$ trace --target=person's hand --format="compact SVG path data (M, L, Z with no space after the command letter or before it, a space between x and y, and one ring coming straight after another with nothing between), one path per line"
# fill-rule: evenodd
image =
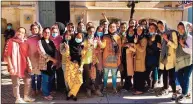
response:
M134 43L137 43L138 41L138 35L136 35L135 34Z
M159 43L157 43L157 47L161 49L161 44Z
M55 59L51 60L53 61L53 64L57 64L57 60Z
M167 34L163 34L162 36L164 40L168 42L168 39Z
M64 46L67 51L69 49L69 45L65 43L64 42Z
M83 73L83 68L80 68L78 69L80 73Z
M32 66L28 66L28 72L31 73L32 71Z
M102 16L105 16L105 13L103 11Z
M16 74L15 73L14 69L12 69L14 68L10 69L9 73L12 75Z
M179 39L179 42L182 47L186 46L185 45L184 42L186 42L182 39Z

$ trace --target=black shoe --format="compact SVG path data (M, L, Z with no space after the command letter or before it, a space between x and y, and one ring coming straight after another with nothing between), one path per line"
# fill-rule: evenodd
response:
M73 96L71 94L70 98L68 95L66 98L66 100L70 100Z
M175 94L173 94L171 100L174 101L177 99L177 95Z
M73 96L73 100L76 101L77 101L77 97L75 96Z
M183 95L180 95L177 99L179 103L183 103L186 99L187 98Z

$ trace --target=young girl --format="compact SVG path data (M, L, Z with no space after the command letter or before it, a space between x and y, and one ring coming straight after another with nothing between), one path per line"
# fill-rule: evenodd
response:
M39 64L39 69L41 70L42 80L42 91L45 99L50 100L54 99L53 98L50 93L52 89L52 84L54 76L53 66L54 68L57 62L57 60L55 58L56 47L55 46L53 42L53 41L50 40L50 28L48 27L46 28L44 28L43 33L43 37L38 42L38 51L40 55Z
M132 78L134 74L134 58L136 49L134 47L134 27L132 26L130 26L127 31L126 35L126 39L125 40L122 44L123 48L122 53L122 61L121 59L123 66L123 71L125 79L125 83L124 84L123 89L128 91L131 90L132 86L133 88L132 79Z
M32 35L29 36L27 40L27 41L29 48L29 52L28 50L30 61L31 59L32 67L32 76L31 74L32 82L32 95L35 95L40 93L41 87L41 73L39 69L38 71L38 63L37 63L39 59L39 56L37 48L36 49L39 40L41 39L39 32L40 32L40 26L36 23L32 23L34 24L31 24L30 28ZM37 85L36 83L37 80Z
M5 54L5 58L8 63L8 70L11 76L12 81L13 85L13 90L14 96L16 99L15 103L22 103L31 102L35 100L29 97L30 93L31 85L31 78L29 72L30 74L32 70L32 66L31 63L29 59L28 52L28 45L27 45L25 36L26 34L26 29L22 27L21 27L19 28L18 28L14 38L8 40L7 45L6 43ZM22 78L24 82L24 102L23 100L20 96L20 92L19 88L20 84L20 78Z
M101 45L102 48L104 48L103 57L104 74L104 89L102 90L106 91L108 76L109 70L111 70L112 75L112 79L113 89L114 93L117 93L117 87L116 83L117 79L117 70L120 64L121 47L121 40L118 34L116 34L117 29L116 27L116 23L110 23L108 27L109 27L108 30L109 30L108 34L104 36L103 41Z
M143 93L145 85L145 70L146 72L145 64L146 48L147 44L147 40L144 36L143 32L143 28L142 26L138 26L137 29L137 35L135 35L134 42L135 43L134 46L136 50L135 63L134 81L134 86L135 92L133 92L134 95L138 95Z

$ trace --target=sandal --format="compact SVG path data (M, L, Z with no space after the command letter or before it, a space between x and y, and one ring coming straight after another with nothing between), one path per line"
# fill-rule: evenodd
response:
M53 98L51 98L48 96L43 97L47 100L51 101Z

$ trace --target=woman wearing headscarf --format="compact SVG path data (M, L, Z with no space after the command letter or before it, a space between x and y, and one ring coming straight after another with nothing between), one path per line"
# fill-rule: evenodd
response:
M42 78L42 91L45 99L50 100L54 99L53 98L51 95L53 79L54 77L54 68L57 62L55 55L56 51L56 48L53 41L50 40L51 31L49 27L45 27L47 28L44 28L43 33L43 37L38 42L38 46L37 44L38 51L40 55L39 62L38 60L39 67L38 67L41 72Z
M29 36L27 40L28 45L29 49L28 51L29 57L31 61L32 67L32 73L31 77L32 81L32 95L35 95L40 93L41 87L41 73L39 69L38 71L38 63L37 63L39 59L39 55L37 47L38 43L38 42L41 38L40 33L40 29L41 29L39 25L35 22L32 24L31 24L30 28L32 35ZM37 80L37 84L36 83ZM36 87L37 86L37 89Z
M103 56L104 75L104 89L102 90L106 91L108 76L109 70L111 70L112 76L113 92L116 93L117 93L117 70L120 64L121 48L121 41L120 36L116 33L117 29L116 27L116 23L110 23L108 27L108 32L109 30L108 34L103 37L103 40L101 44L101 48L103 48L104 49Z
M175 66L177 73L177 77L179 82L182 89L182 94L178 97L178 101L181 102L185 102L186 97L190 95L188 95L189 86L190 76L192 72L193 67L192 62L192 35L189 34L189 29L193 27L191 27L192 24L188 22L184 21L182 21L178 24L177 29L179 34L178 37L178 47L176 51L176 66Z
M8 62L8 71L10 74L12 82L14 98L15 96L16 100L15 103L21 103L32 102L36 100L30 97L31 82L31 78L30 74L32 70L32 67L31 62L29 58L28 51L28 45L26 41L28 39L24 38L26 37L26 29L22 27L19 27L16 32L15 37L12 38L8 40L7 44L6 44L4 56L6 61ZM24 100L21 98L20 93L20 78L22 78L24 82Z
M149 32L146 36L148 43L147 42L146 55L146 78L148 91L151 93L153 93L154 89L155 86L153 85L157 84L158 80L158 69L157 69L159 64L160 50L157 46L158 43L161 43L161 36L156 33L157 31L157 24L155 23L150 23L149 26Z
M55 25L57 25L58 28L61 36L63 36L63 35L65 31L65 25L64 24L60 22L56 22Z
M67 86L67 95L66 100L69 100L71 98L75 101L77 101L77 94L83 82L82 79L82 75L83 69L81 68L80 67L82 52L81 54L82 47L83 37L82 33L78 33L75 37L75 39L72 39L70 42L68 37L69 44L67 41L63 43L63 48L61 52L62 52L63 59L65 59L65 65L64 67L65 71L64 76L65 82Z
M171 100L175 100L177 96L176 91L176 85L175 80L176 82L175 72L176 54L176 50L178 46L177 36L176 31L168 29L166 24L167 23L161 20L162 21L158 21L157 23L159 31L162 37L161 42L161 46L159 43L158 47L161 49L160 58L160 63L159 68L161 72L162 74L163 72L163 83L164 85L161 92L157 95L166 95L170 94L168 92L169 84L171 85L173 94Z
M134 86L135 92L133 92L134 95L138 95L143 93L144 92L145 82L145 72L146 70L145 65L146 49L147 44L147 40L144 35L144 33L143 26L139 26L136 28L137 30L134 40L134 44L135 42L134 46L136 50L135 63L134 61L135 65L134 78Z
M57 64L55 68L56 76L54 77L53 84L53 90L55 90L55 89L59 91L64 91L64 77L62 68L61 63L62 57L60 53L60 43L61 43L63 38L62 37L60 34L60 33L59 29L55 26L54 25L51 29L51 34L50 38L53 42L56 48L56 53L55 55L57 60L58 60ZM57 88L55 85L55 78L57 81Z
M136 49L134 47L134 27L132 26L130 26L127 31L126 33L126 37L124 41L123 40L122 45L123 49L122 50L121 61L123 65L123 72L122 72L125 79L125 84L124 82L123 90L124 90L128 91L132 89L133 85L132 82L132 78L134 74L134 68L135 70L134 63L134 58Z

